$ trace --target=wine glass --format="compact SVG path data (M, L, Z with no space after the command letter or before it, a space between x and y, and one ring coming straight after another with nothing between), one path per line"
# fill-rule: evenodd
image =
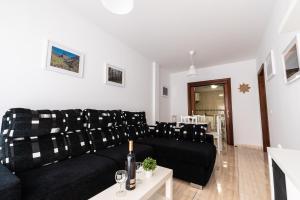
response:
M118 170L115 174L115 179L116 181L119 185L120 186L119 191L116 192L116 195L119 196L123 196L127 193L126 192L123 188L122 186L126 181L128 177L127 171L125 170Z
M142 162L136 162L136 175L137 183L141 183L142 181L141 176L143 171L143 167Z

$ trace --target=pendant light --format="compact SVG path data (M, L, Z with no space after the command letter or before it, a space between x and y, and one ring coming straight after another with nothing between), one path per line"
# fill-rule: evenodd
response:
M134 0L102 0L102 3L105 8L114 14L122 15L127 14L131 12L134 6Z
M197 53L193 50L192 50L189 52L191 60L191 65L188 70L187 76L193 76L197 74L196 71L196 69L194 63L194 55Z

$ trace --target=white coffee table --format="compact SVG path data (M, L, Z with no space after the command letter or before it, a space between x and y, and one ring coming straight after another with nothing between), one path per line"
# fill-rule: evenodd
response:
M155 171L152 177L150 178L142 177L142 182L137 184L135 189L131 191L126 191L126 195L123 197L118 197L117 198L116 193L119 189L119 185L115 184L107 189L91 198L90 200L143 200L152 199L159 200L157 199L173 200L173 170L159 166L158 166ZM158 190L165 184L165 196L160 196L162 195L157 194Z

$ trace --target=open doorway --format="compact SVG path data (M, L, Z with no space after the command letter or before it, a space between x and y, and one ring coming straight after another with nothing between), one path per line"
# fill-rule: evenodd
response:
M209 125L209 129L213 131L217 130L217 118L221 121L220 126L221 124L222 137L224 142L230 145L234 145L233 135L232 116L231 91L231 79L219 79L217 80L213 80L197 82L188 83L188 107L189 115L200 115L205 116L206 121Z
M264 65L262 65L260 71L259 69L258 78L259 95L260 103L261 121L262 126L262 130L263 148L264 152L266 152L268 147L270 146L269 129L268 119L267 104L266 94L265 81Z
M203 86L199 86L194 88L195 96L195 102L192 106L192 115L196 115L205 116L205 120L208 124L209 130L212 132L217 132L217 116L221 117L220 118L220 122L222 135L222 142L227 144L226 131L225 103L224 96L224 84L219 84L217 85L213 84L211 85Z

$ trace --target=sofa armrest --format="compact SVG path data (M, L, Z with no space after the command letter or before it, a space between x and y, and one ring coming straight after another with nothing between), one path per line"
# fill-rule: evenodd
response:
M206 134L206 142L214 145L214 136L209 134Z
M1 199L12 200L17 200L21 199L21 184L19 178L10 171L10 170L0 163L0 189Z

